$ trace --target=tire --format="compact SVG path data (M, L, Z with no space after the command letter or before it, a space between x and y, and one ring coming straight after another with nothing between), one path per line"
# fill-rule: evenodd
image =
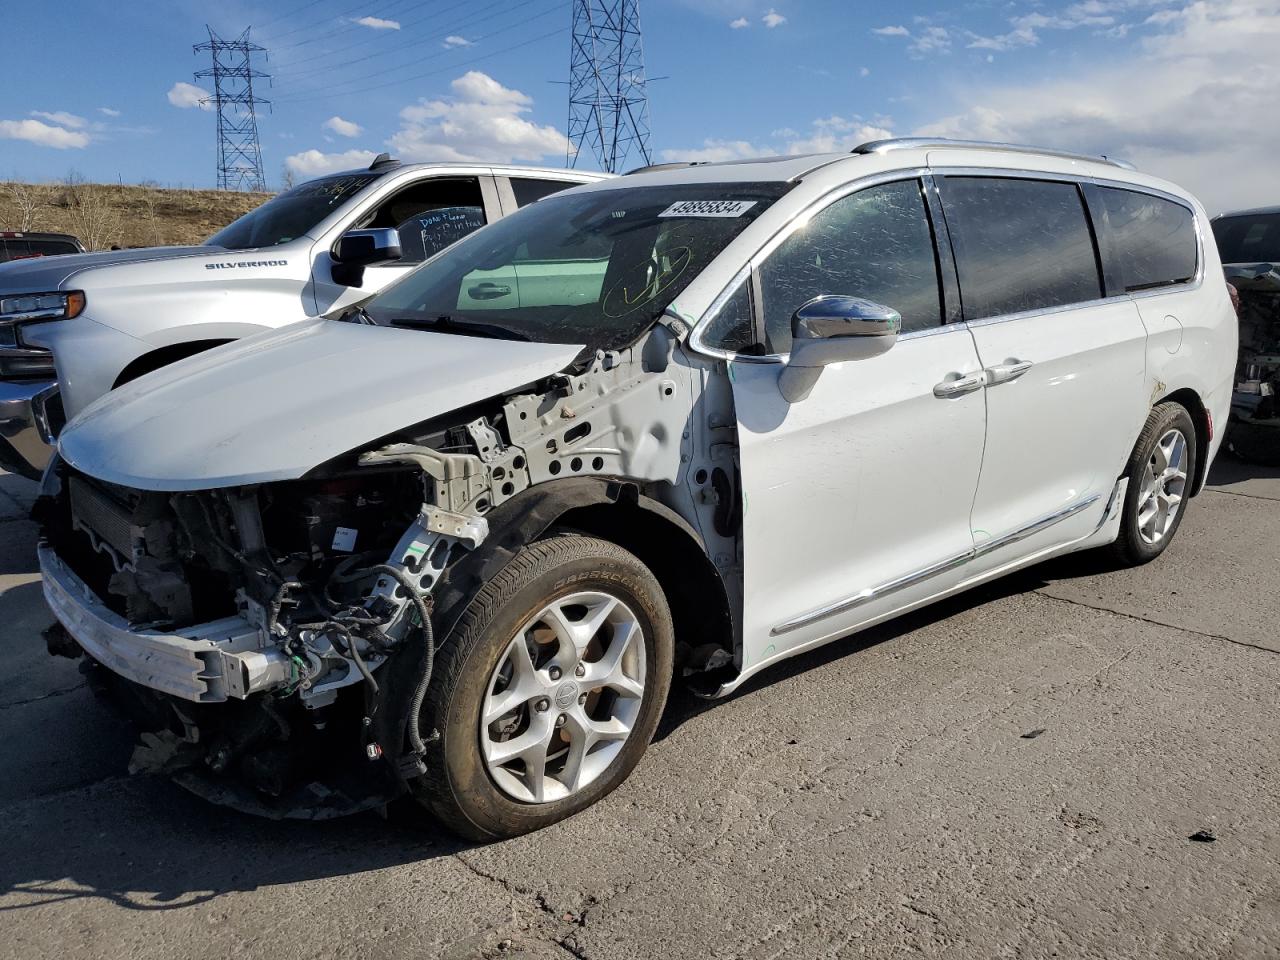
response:
M1128 481L1118 538L1111 547L1113 558L1124 566L1138 566L1154 560L1168 547L1183 520L1196 474L1197 462L1196 427L1188 411L1177 402L1166 402L1157 405L1152 411L1135 445L1124 474ZM1165 492L1166 514L1171 514L1171 520L1160 519L1158 512L1160 499L1157 495L1155 506L1150 502L1153 479L1156 475L1153 466L1158 466L1165 454L1157 455L1157 446L1176 432L1181 434L1183 443L1180 463L1174 465L1183 475L1180 486L1172 479L1167 482ZM1170 494L1177 487L1175 507L1169 507ZM1148 519L1153 507L1158 511L1154 522ZM1153 539L1153 527L1159 529Z
M635 556L611 542L576 534L555 536L529 545L476 593L436 655L435 671L418 720L425 738L433 729L439 733L423 759L427 770L410 784L415 797L456 833L483 841L515 836L545 827L590 806L621 784L640 760L658 724L670 688L675 637L669 608L657 579ZM501 766L494 762L497 752L543 734L547 723L557 724L540 755L549 775L538 779L520 758ZM539 616L561 602L574 637L593 636L580 663L569 654L579 640L569 643ZM609 672L630 687L625 697L610 686L590 687L607 672L608 658L623 635L632 638L617 648L631 675ZM535 696L492 725L481 724L481 710L498 709L505 694L519 701L530 688ZM575 746L591 742L597 729L624 727L631 731L617 743L602 737L569 769ZM586 624L607 609L609 619L594 634ZM571 621L578 608L585 611L580 624ZM585 598L595 606L576 606L577 598ZM562 762L559 781L549 774ZM539 751L532 747L531 761L537 765ZM553 683L540 692L532 683ZM526 661L518 655L521 649L531 651ZM517 636L538 638L517 644ZM552 681L560 662L566 668Z

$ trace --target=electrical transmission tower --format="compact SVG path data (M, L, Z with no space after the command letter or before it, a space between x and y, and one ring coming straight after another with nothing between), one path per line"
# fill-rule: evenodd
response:
M252 55L266 52L264 48L250 41L248 28L234 40L223 40L207 27L210 40L193 46L196 53L207 52L211 53L212 67L195 73L195 79L213 78L213 96L200 102L212 104L217 114L218 155L217 188L228 190L266 190L257 125L257 107L271 102L254 95L254 79L267 79L269 75L254 69L251 61Z
M603 170L616 173L626 168L628 156L635 150L645 165L651 162L649 143L649 118L638 0L573 0L568 136L571 145L567 160L572 167L588 148Z

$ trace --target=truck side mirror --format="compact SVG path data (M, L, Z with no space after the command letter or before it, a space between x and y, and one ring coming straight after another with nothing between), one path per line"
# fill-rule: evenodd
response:
M332 272L335 282L352 287L362 286L364 268L370 264L400 259L402 254L398 232L390 227L347 231L338 241L332 253Z

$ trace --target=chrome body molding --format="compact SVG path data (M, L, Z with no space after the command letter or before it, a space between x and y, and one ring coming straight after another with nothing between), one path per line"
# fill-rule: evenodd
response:
M798 616L775 626L770 632L770 636L779 636L850 610L871 601L919 583L985 555L1030 537L1089 508L1102 498L1096 494L1055 512L1043 516L1016 530L978 545L971 549L939 561L929 566L894 579L865 589L855 594ZM1115 501L1114 490L1095 533L1110 515Z

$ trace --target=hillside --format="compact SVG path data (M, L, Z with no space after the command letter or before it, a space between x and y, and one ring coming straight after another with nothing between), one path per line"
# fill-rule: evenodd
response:
M199 243L231 221L269 199L272 194L164 188L152 185L89 184L70 176L59 182L38 184L0 182L0 230L25 230L75 234L91 249Z

